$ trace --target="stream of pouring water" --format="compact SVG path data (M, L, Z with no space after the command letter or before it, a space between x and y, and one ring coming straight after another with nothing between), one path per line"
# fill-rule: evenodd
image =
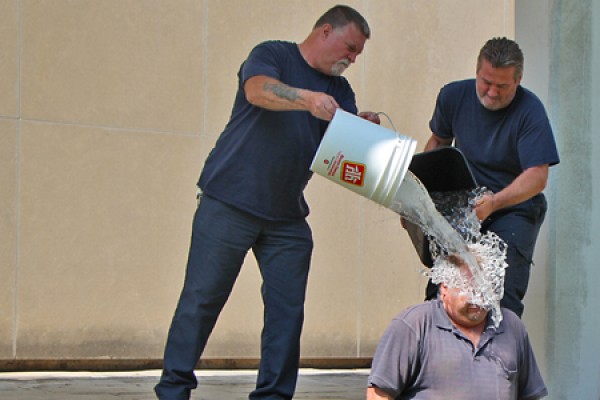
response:
M434 242L432 254L434 261L447 262L447 258L439 255L450 255L460 257L468 267L472 276L472 282L468 285L458 282L453 278L455 285L464 288L469 286L469 291L473 293L472 303L492 311L493 322L497 327L502 318L499 302L503 294L503 285L505 262L505 249L497 235L490 233L480 237L478 220L475 228L467 227L478 232L468 232L467 241L448 221L438 210L426 188L412 173L408 171L389 208L416 225ZM447 274L443 277L444 272L440 272L445 265L441 265L438 271L433 271L432 282L437 283L434 277L438 273L438 279L449 278ZM477 257L486 261L487 271L479 263Z

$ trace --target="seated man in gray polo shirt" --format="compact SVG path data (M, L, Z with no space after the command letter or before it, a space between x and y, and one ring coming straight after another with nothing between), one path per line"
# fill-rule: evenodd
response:
M392 321L380 342L373 360L371 373L368 380L367 400L422 399L460 399L464 400L503 399L528 400L541 398L547 396L547 390L540 373L523 323L512 311L502 308L503 319L497 324L493 323L489 310L472 305L473 293L463 285L455 285L456 278L447 278L441 281L438 298L406 309ZM464 264L452 266L468 282L468 269Z

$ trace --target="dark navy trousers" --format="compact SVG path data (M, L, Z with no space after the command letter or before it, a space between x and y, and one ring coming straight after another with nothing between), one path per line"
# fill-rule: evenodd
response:
M493 214L482 223L482 232L493 231L507 243L507 265L504 286L504 295L501 301L501 306L513 310L520 318L525 310L522 301L526 293L529 281L530 273L536 241L547 210L547 203L544 194L538 194L537 196L518 206Z
M165 349L163 373L154 390L160 400L186 400L190 398L190 393L197 385L197 379L193 371L203 351L219 315L229 296L247 253L251 248L256 258L262 275L261 291L264 309L264 318L261 339L261 357L256 388L250 395L248 399L292 399L297 382L300 351L300 339L304 316L304 304L310 261L313 245L311 229L304 219L290 222L273 222L255 217L205 195L200 202L194 218L190 250L183 289L170 328Z

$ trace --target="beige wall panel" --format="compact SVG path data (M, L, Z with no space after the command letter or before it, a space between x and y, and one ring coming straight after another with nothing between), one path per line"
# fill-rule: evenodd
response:
M11 193L0 191L1 234L9 238L0 242L0 304L10 308L0 310L0 358L12 357L13 299L18 292L17 358L161 357L169 324L182 286L194 208L194 186L205 157L228 120L237 87L237 70L253 46L264 40L277 39L302 42L319 16L337 1L305 0L237 0L161 0L51 1L16 0L1 2L0 47L4 53L22 54L21 135L19 162L19 271L17 287L9 283L16 278L16 121L0 120L0 185L13 188ZM314 177L307 190L315 247L307 295L305 328L302 340L302 357L370 357L391 318L406 306L422 301L425 281L416 270L422 266L396 214L320 177ZM475 58L484 41L495 35L513 35L514 0L460 0L438 1L357 0L348 2L366 16L374 33L364 52L346 74L357 95L359 110L386 111L399 131L419 139L419 152L429 134L427 125L439 87L448 81L474 76ZM251 252L209 342L203 358L258 358L262 323L261 278ZM0 116L17 114L18 64L0 60ZM19 3L22 7L23 48L18 50Z
M15 306L14 298L15 294L17 230L17 183L16 179L17 157L17 121L0 119L0 358L13 358L13 349Z
M65 0L39 1L23 0L22 114L28 119L73 122L84 124L166 131L193 132L199 129L201 115L202 49L202 2L191 0L164 1L160 0L140 0L71 1Z
M514 36L513 16L511 12L514 0L499 1L494 0L406 1L385 0L374 2L370 18L373 29L373 38L368 45L365 72L365 92L362 96L368 108L387 112L400 132L412 136L420 142L417 150L421 151L430 133L428 126L438 92L442 85L452 80L474 77L477 53L488 38L501 35Z
M18 103L19 55L18 46L19 42L18 5L18 0L2 0L0 3L0 99L0 116L10 116L15 117L18 113Z
M362 198L348 190L319 176L314 176L306 191L306 197L311 207L309 219L313 232L313 238L315 244L307 293L305 328L303 334L302 357L343 357L354 356L356 352L359 315L360 296L357 292L360 288L360 276L363 252L361 231L363 224Z
M191 227L191 216L195 207L195 172L189 167L197 163L198 137L118 132L96 128L38 123L23 123L21 152L20 263L18 293L18 354L19 358L86 357L160 357L166 333L182 283Z
M419 261L418 256L406 231L401 227L400 218L396 213L370 201L364 217L366 222L365 230L364 259L364 269L362 273L362 282L363 300L361 308L361 352L360 356L365 357L372 356L376 345L391 319L406 307L421 302L424 297L425 281L419 272L422 266Z

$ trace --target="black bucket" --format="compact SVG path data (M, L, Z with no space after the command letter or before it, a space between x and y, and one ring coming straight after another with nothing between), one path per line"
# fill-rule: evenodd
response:
M476 188L477 184L462 152L458 148L447 146L449 147L442 147L429 151L416 154L413 157L409 169L423 184L429 193L434 192L446 192L464 190L468 190ZM405 227L418 254L422 263L429 267L433 266L433 261L429 249L429 241L420 228L416 225L408 221L405 221Z

